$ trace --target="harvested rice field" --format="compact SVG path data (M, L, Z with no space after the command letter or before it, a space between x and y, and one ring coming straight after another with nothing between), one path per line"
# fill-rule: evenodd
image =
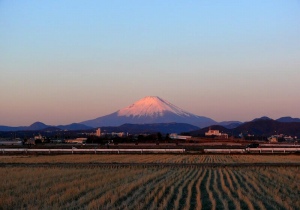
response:
M195 155L173 154L106 154L85 154L81 155L77 154L75 155L69 154L71 155L56 155L50 156L46 155L34 156L0 156L0 163L95 163L99 162L106 163L169 163L300 163L300 155L295 155L291 154L287 155L261 155L257 154L249 155L226 155L222 154L210 155Z
M0 187L0 209L299 209L300 203L299 197L300 193L300 166L288 167L284 163L300 163L300 156L294 155L283 156L227 155L205 155L201 156L193 155L61 155L59 156L0 156L0 174L1 178ZM248 167L181 167L180 163L200 163L207 162L250 163L254 164ZM123 163L149 163L153 162L174 163L175 167L169 166L148 167L136 165L127 165L125 168L112 162ZM102 167L67 167L62 163L75 163L86 164L90 162L100 162L113 163ZM254 166L256 164L264 162L282 163L281 167ZM50 168L43 164L36 167L27 167L25 163L48 163L53 163ZM13 165L15 163L23 163L23 166Z

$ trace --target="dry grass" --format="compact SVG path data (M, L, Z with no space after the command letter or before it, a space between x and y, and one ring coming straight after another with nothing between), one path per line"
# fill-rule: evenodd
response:
M152 167L147 168L137 167L67 168L61 166L52 168L40 167L0 167L0 209L298 209L300 205L299 195L300 191L300 167L286 167L210 168ZM181 163L226 162L299 162L299 156L294 155L282 156L263 156L243 155L239 156L225 155L62 155L60 156L36 156L25 157L1 156L0 161L5 163L16 162L28 163L43 162L68 162L72 163L97 162L170 162Z

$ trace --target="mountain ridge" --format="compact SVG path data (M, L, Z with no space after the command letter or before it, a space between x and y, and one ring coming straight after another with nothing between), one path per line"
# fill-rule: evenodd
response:
M59 125L57 126L47 125L41 122L34 122L34 123L28 126L15 126L17 127L11 126L0 126L0 131L8 132L9 131L33 131L44 130L50 128L54 128L62 130L86 130L91 129L93 128L79 123L74 123L66 125Z
M276 121L281 122L300 122L300 118L293 118L289 116L285 116L287 117L282 117L277 119Z
M102 130L106 132L127 132L131 134L152 133L154 133L159 132L164 134L171 133L177 133L188 132L193 131L199 129L199 127L184 123L164 123L144 124L131 124L127 123L116 127L101 127L101 131Z
M261 119L257 118L251 121L247 122L244 123L235 128L230 129L220 125L215 125L204 128L194 131L190 133L194 136L204 135L204 134L209 128L214 129L220 130L222 132L228 133L228 134L237 136L242 133L244 135L268 136L280 134L282 134L294 136L300 136L300 122L279 122L279 121L268 118L262 117Z

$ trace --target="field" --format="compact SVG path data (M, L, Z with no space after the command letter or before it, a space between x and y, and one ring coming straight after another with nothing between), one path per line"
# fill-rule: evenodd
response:
M300 193L300 167L285 167L284 163L300 163L300 156L294 155L280 156L276 155L144 155L59 155L55 156L0 156L0 174L1 178L0 187L0 209L115 209L299 209L300 203L299 197ZM62 163L101 163L99 162L114 163L174 163L174 167L149 167L134 165L124 167L112 164L104 167L67 167ZM250 163L254 165L247 167L182 167L180 163L221 163L219 162L238 163ZM281 167L254 166L257 163L270 163L282 163ZM52 163L51 167L39 166L33 168L25 165L34 163ZM22 166L12 165L15 163L26 163Z
M85 154L83 155L56 155L50 156L46 155L34 156L0 156L0 163L67 163L93 163L102 162L109 163L113 162L120 163L126 163L130 162L135 163L222 163L226 162L231 163L286 163L300 163L300 155L257 155L226 155L222 154L216 155L195 155L173 154L148 154L144 155L138 154L133 155L127 154L96 154L98 155L90 154L91 155Z

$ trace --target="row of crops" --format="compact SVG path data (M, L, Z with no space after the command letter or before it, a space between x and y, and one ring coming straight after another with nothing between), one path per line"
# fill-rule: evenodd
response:
M258 155L260 154L252 155L226 155L222 154L214 155L187 155L179 154L181 155L171 154L138 154L134 155L126 154L103 154L99 155L91 154L87 154L83 155L54 155L46 156L48 155L32 156L0 156L0 162L3 163L64 163L62 162L71 163L95 163L99 162L104 163L147 163L264 163L262 162L271 163L300 163L300 155Z
M37 209L48 208L57 209L61 208L114 209L297 209L300 205L299 197L300 191L300 167L278 167L218 168L140 168L134 167L130 168L100 168L88 169L56 167L52 168L2 167L0 171L1 180L0 185L0 209Z

